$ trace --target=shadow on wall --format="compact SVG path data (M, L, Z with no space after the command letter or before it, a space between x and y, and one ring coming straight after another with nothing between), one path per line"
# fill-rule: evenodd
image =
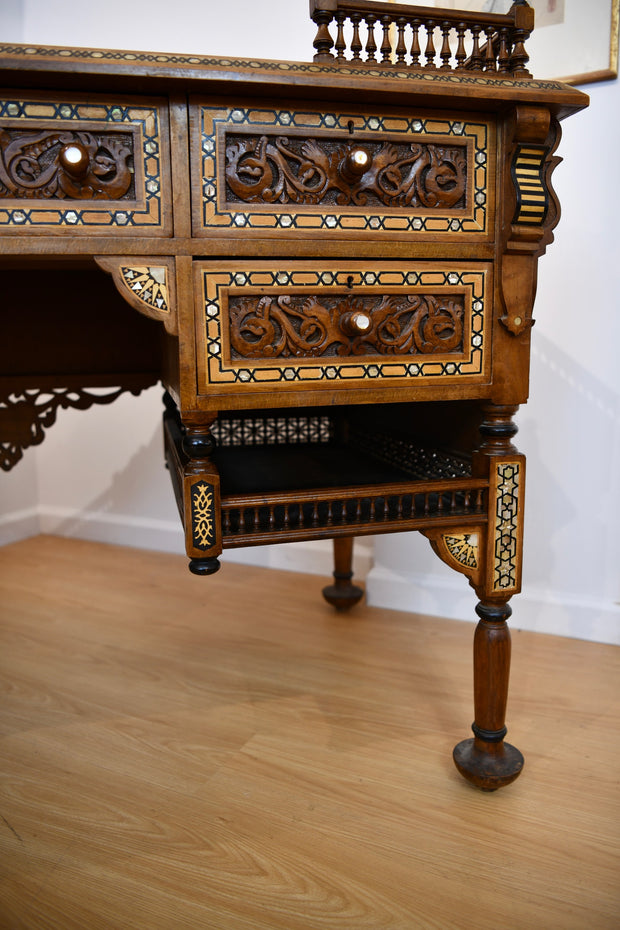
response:
M183 535L172 489L164 462L161 420L161 388L155 387L143 393L139 398L124 396L108 408L92 408L87 412L63 411L64 417L50 431L39 453L41 531L112 543L179 553L184 553ZM88 498L89 477L93 486L104 487L94 498ZM107 456L113 465L106 467Z
M181 554L185 553L184 536L168 471L164 468L161 392L160 387L153 387L137 398L124 395L108 407L92 408L86 413L74 410L62 411L56 424L50 430L38 456L40 499L38 513L42 532ZM315 574L330 578L333 568L331 540L293 543L226 550L222 562L236 562ZM368 540L356 547L355 574L360 581L370 568L371 552ZM93 487L101 490L91 497Z
M520 430L514 443L527 457L523 593L514 605L516 625L527 621L527 628L589 638L588 631L599 624L606 642L620 598L620 544L616 525L620 504L620 395L552 342L540 329L534 334L532 356L532 400L517 413L516 421ZM418 532L374 537L374 566L368 580L369 601L373 605L455 618L472 618L475 597L464 578L442 563Z
M538 332L532 342L532 401L520 412L520 445L528 457L528 486L526 496L524 583L579 597L603 598L612 602L620 597L619 565L620 553L616 523L620 503L620 392L609 387L573 358L561 350L543 333Z

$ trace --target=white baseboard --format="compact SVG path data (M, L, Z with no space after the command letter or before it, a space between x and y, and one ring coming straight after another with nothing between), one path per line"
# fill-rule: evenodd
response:
M590 598L581 598L563 593L540 591L525 587L523 592L511 600L513 612L510 623L512 630L526 630L616 645L620 645L620 605ZM464 577L456 575L452 578L411 573L407 577L376 564L369 573L366 584L367 601L370 605L452 619L476 622L475 606L478 599Z
M184 541L180 522L104 512L85 512L50 507L38 509L30 508L0 517L0 544L4 545L41 533L61 535L184 555ZM447 577L424 574L394 572L381 565L373 566L371 537L355 540L354 553L355 580L366 582L367 601L369 605L474 622L476 595L462 576ZM510 627L520 629L620 645L620 605L553 592L542 592L526 586L524 592L512 600L513 614ZM222 557L222 562L241 563L330 577L333 569L332 540L315 541L227 550Z
M167 521L106 512L79 511L68 508L43 507L9 514L0 519L0 544L6 544L41 533L85 539L92 541L181 554L185 553L183 532L180 521ZM330 579L333 569L333 556L331 539L294 543L251 547L224 551L222 562L240 563L325 576ZM362 581L369 572L372 562L372 543L370 539L357 539L354 548L354 571L357 580Z
M42 507L39 512L40 533L73 537L112 544L180 554L184 553L184 542L180 522L159 520L122 514L88 511L78 511L67 508Z
M39 514L38 509L34 507L17 511L0 516L0 546L7 545L11 543L37 535L41 532Z
M227 550L222 557L223 560L239 563L257 565L270 568L320 575L330 579L333 571L333 550L332 541L328 539L247 548L235 550ZM364 581L372 565L372 544L370 539L355 539L353 568L356 581Z

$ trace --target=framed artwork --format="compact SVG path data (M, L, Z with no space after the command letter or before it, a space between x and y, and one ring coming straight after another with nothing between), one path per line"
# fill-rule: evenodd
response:
M620 0L528 0L535 10L536 27L526 46L530 59L528 67L537 79L554 79L576 85L618 78L618 33ZM421 0L413 1L409 5L427 6L483 12L506 13L512 5L512 0Z

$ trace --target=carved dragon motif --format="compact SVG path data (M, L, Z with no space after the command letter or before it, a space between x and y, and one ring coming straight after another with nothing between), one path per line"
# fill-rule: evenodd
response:
M227 199L246 203L279 204L308 204L333 203L339 206L366 206L378 203L388 207L461 208L465 206L467 173L467 149L463 146L450 146L421 142L397 145L390 142L365 142L360 144L370 158L368 166L361 176L351 178L343 167L355 146L330 140L312 139L305 141L284 137L228 135L226 146L226 165Z
M403 297L398 295L352 297L339 295L321 297L294 295L229 297L230 334L233 358L254 358L347 356L445 353L462 351L464 308L458 294L442 298L432 295L409 294ZM346 320L354 313L362 313L370 319L369 327L364 333L350 335L346 327Z
M81 131L16 130L0 128L0 197L43 199L116 200L133 196L133 175L130 169L133 138L131 134L94 134ZM71 146L78 146L88 160L84 171L78 178L65 168L60 157L63 150Z

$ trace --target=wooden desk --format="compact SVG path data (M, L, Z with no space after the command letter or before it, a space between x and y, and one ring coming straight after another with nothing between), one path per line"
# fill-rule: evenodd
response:
M336 579L324 594L339 609L355 603L362 593L350 581L353 536L417 529L426 535L440 558L467 577L480 598L474 653L475 737L456 746L455 763L467 779L489 791L511 782L522 768L522 754L504 741L510 646L508 600L520 590L525 460L512 444L514 412L527 399L530 336L537 260L551 241L560 210L550 184L561 119L585 106L588 99L574 88L529 77L524 42L531 28L531 9L518 2L506 17L444 12L439 24L425 8L317 0L310 8L318 28L313 63L242 61L91 50L0 46L0 222L4 339L0 347L3 468L11 468L30 444L40 442L60 407L86 407L162 380L166 390L164 424L166 456L185 532L191 571L211 574L224 548L327 537L335 539ZM360 49L359 21L370 27ZM382 28L380 51L371 37Z

